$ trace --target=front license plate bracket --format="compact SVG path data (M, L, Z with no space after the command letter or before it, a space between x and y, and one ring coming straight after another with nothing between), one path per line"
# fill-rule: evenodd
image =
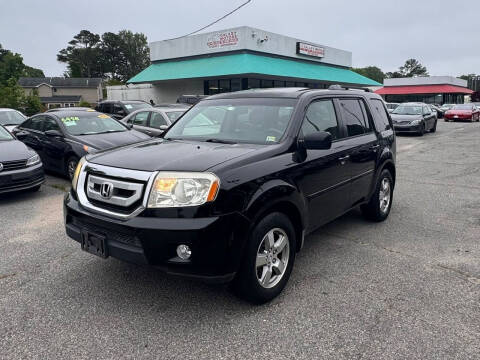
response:
M108 258L108 250L106 238L104 235L93 233L86 231L82 231L81 242L81 249L85 251L103 258Z

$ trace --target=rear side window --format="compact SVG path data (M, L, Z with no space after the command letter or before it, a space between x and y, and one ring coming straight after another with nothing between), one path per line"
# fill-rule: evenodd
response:
M112 113L112 104L110 103L104 103L106 104L101 104L101 108L100 111L106 113Z
M389 121L388 115L384 105L383 101L382 101L378 99L371 99L370 102L372 110L373 118L376 127L378 131L378 132L382 132L386 130L390 130L391 128Z
M365 113L365 109L362 109L363 105L360 100L356 99L339 99L343 118L347 131L347 136L350 137L355 136L362 135L371 131L368 120Z
M307 110L302 126L302 131L304 135L310 134L315 132L324 131L329 132L332 136L332 140L340 139L340 133L334 106L332 100L319 100L321 101L316 101L310 104Z

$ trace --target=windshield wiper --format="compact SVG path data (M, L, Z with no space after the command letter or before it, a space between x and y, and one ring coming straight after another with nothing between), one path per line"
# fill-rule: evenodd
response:
M217 138L210 138L203 141L208 142L215 143L228 144L236 144L236 142L235 141L219 139Z

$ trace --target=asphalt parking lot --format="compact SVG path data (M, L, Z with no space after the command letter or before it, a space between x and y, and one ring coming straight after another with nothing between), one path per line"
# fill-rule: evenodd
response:
M1 197L0 205L0 359L39 358L124 358L195 359L317 359L321 358L390 359L479 359L480 350L480 123L447 123L439 121L437 133L423 136L398 136L397 180L392 211L388 220L380 224L366 222L356 210L309 236L302 252L298 255L291 279L282 295L265 306L253 306L237 299L226 288L167 276L156 270L124 263L111 258L104 260L82 252L78 243L67 238L64 231L62 213L62 198L69 183L65 180L50 175L40 192Z

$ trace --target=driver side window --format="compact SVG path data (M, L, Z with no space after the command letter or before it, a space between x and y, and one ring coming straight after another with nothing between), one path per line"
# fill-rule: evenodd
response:
M308 108L302 125L302 131L304 135L310 134L316 132L325 131L330 133L332 137L332 140L336 140L340 138L340 132L333 102L332 100L319 100L311 103Z

